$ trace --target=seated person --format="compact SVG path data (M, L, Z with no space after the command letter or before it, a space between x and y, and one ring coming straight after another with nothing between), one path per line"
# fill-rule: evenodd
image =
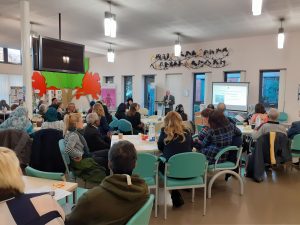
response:
M90 112L91 114L93 110L93 106L94 106L96 102L92 100L90 103L90 107L88 111L88 115Z
M58 120L58 114L57 110L53 107L49 107L45 115L45 122L42 123L41 129L55 129L59 130L63 132L64 130L64 122L60 120Z
M66 225L99 224L112 224L119 225L126 224L131 217L145 204L149 197L148 188L144 180L135 175L131 175L136 164L137 154L134 145L127 141L119 141L112 146L109 152L109 166L113 173L113 175L106 177L101 184L85 193L80 199L70 215L67 216Z
M223 103L219 103L217 106L217 110L222 112L229 121L235 125L236 123L235 119L231 117L226 115L226 105Z
M252 115L250 120L249 121L250 126L252 124L256 124L257 118L260 118L261 122L258 126L258 127L263 123L267 123L268 121L268 116L266 112L265 107L260 103L259 103L255 105L255 113Z
M103 104L103 102L99 101L99 102L102 106L105 114L105 118L106 118L108 125L111 121L112 123L112 117L108 110L108 109L107 105Z
M36 193L26 194L24 193L25 185L22 176L22 172L20 167L20 163L14 152L8 148L0 147L0 216L0 220L2 225L15 224L42 224L42 220L46 224L60 225L64 223L65 215L63 210L49 193Z
M133 99L132 98L128 98L126 102L126 109L128 109L129 111L131 104L133 104Z
M215 163L215 157L219 151L228 146L231 146L233 142L233 138L236 136L241 136L241 131L232 123L227 119L222 111L218 110L214 110L209 116L208 122L209 126L207 134L203 140L199 152L205 154L209 164ZM228 153L225 153L220 157L218 162L223 162L228 160Z
M69 103L66 109L65 114L66 115L72 113L77 113L78 112L74 103L70 102L72 103Z
M102 161L102 157L99 163L97 163L97 159L90 154L88 146L84 138L79 131L83 128L83 122L82 117L80 113L72 113L65 116L64 121L65 119L65 135L64 139L65 145L65 150L71 159L71 167L75 170L75 174L80 177L89 182L96 183L100 183L105 176L105 165L99 165Z
M288 138L293 139L294 136L298 134L300 134L300 121L296 121L292 123L290 128L289 129L287 133L288 137Z
M201 112L201 116L203 125L202 129L198 132L197 138L194 138L193 143L193 147L197 148L195 149L200 149L202 144L202 142L207 135L208 134L209 126L208 120L210 115L213 111L212 109L208 108L207 108L202 111Z
M56 109L58 108L58 99L56 98L52 98L51 105L50 104L49 108L52 107Z
M268 122L264 124L262 124L262 126L257 129L259 130L254 130L252 134L252 138L255 140L259 138L262 135L271 132L280 132L286 134L287 134L286 129L283 125L279 124L277 121L279 114L277 110L273 108L271 108L268 113Z
M206 106L208 107L206 108L214 110L215 108L213 104L210 104Z
M46 104L41 104L38 109L39 109L37 113L37 114L41 115L41 116L45 121L45 114L48 108Z
M28 117L28 113L27 109L23 106L19 106L12 112L11 113L8 119L5 120L0 126L0 130L13 129L21 130L26 132L30 134L31 133L33 132L33 127Z
M96 103L93 107L93 112L95 112L98 116L100 120L99 130L101 134L101 135L106 136L110 136L110 130L109 125L107 121L105 116L105 112L103 107L102 104L98 103Z
M10 106L6 103L6 99L5 101L4 99L0 101L0 110L4 110L2 109L6 108L6 110L10 110Z
M188 152L192 152L192 139L191 135L188 130L187 131L182 123L182 118L177 112L171 111L167 113L167 114L164 120L164 125L161 131L158 142L158 148L162 153L163 157L167 160L174 155L179 153ZM171 193L172 202L174 207L179 207L184 204L184 202L179 191L177 190L172 190ZM164 164L160 164L160 171L164 173Z
M175 111L175 112L179 113L182 118L183 121L187 121L188 119L187 115L184 111L183 105L181 104L180 104L176 106Z
M64 109L63 108L63 103L62 102L58 102L57 106L58 105L57 112L58 114L57 113L58 120L63 120Z
M139 112L138 111L138 104L136 103L132 103L130 106L130 108L126 115L126 120L128 120L132 125L133 130L133 134L144 133L144 125L141 121L141 116Z
M126 107L125 103L121 103L121 105L120 103L115 114L115 117L120 120L121 119L126 119Z

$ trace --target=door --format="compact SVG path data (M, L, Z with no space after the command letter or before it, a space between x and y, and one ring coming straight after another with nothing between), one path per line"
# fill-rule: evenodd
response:
M164 96L166 91L169 90L172 96L173 95L175 97L175 101L174 108L175 110L175 106L179 104L183 104L182 100L182 96L184 89L183 91L182 82L182 74L167 74L166 77L166 82Z

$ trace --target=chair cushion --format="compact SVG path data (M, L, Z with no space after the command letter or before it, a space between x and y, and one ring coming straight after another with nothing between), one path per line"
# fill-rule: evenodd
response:
M204 179L203 177L199 177L183 179L179 179L167 177L167 182L166 186L168 187L183 186L200 185L204 184ZM164 175L160 172L159 171L159 175L161 179L164 179Z
M235 163L228 161L227 162L219 163L217 164L216 168L219 169L225 169L223 170L227 169L231 169L235 167ZM208 170L210 171L214 170L214 168L215 164L212 164L208 166Z

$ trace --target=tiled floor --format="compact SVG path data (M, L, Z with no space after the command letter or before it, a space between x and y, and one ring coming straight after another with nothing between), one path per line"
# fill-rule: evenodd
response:
M164 221L163 214L163 192L160 190L160 204L158 218L155 218L153 211L150 224L154 225L159 224L168 224L172 225L181 224L300 224L300 170L296 169L284 171L284 168L279 168L268 174L268 178L261 183L257 183L248 178L244 178L245 192L243 196L239 195L238 181L232 177L226 184L223 178L216 181L212 190L212 198L207 200L207 209L206 216L202 216L203 206L203 190L199 189L196 193L195 203L191 203L191 192L181 192L186 203L180 208L173 210L170 195L168 199L168 218Z

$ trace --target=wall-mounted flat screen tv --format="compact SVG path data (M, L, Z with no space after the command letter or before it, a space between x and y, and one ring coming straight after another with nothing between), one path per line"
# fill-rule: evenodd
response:
M33 54L34 68L35 70L46 71L62 72L69 73L84 73L84 52L85 48L84 45L69 42L41 36L38 40L33 41Z

